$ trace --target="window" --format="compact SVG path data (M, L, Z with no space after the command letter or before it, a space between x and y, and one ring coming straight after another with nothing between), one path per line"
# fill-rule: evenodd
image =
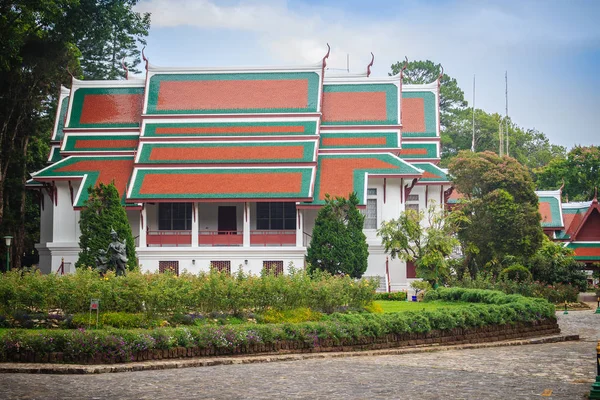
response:
M257 203L257 230L289 230L296 229L296 207L295 203L287 202L271 202L267 203Z
M364 229L377 229L377 199L367 199L366 212L364 223Z
M178 276L179 274L179 262L177 261L159 261L159 273L163 273L168 272L172 273Z
M228 275L232 274L231 273L231 261L211 261L211 268L219 272L225 273Z
M418 213L419 211L419 204L417 203L415 204L406 204L406 210L413 210Z
M419 210L419 195L415 195L413 194L407 196L407 204L405 205L405 209L408 210L413 210L417 212L418 214Z
M283 274L284 270L283 265L283 261L263 261L263 269L265 272L269 272L274 274L276 276Z
M191 230L192 220L192 203L159 203L158 213L159 217L159 230Z
M365 217L364 224L364 229L377 229L378 226L377 221L377 188L367 188L367 196L366 209L364 212Z

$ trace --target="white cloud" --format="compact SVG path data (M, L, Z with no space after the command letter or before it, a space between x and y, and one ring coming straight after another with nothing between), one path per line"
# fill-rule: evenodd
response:
M253 59L239 59L240 64L254 64L278 62L288 64L317 62L325 55L327 41L333 48L328 64L331 68L346 68L346 55L350 54L351 71L363 71L370 60L370 52L375 53L374 75L386 75L391 64L407 56L411 59L431 59L444 64L447 73L456 78L470 101L473 74L477 74L477 106L492 112L502 112L504 108L504 71L509 70L511 114L520 125L542 129L554 142L565 144L567 140L551 121L559 115L548 102L531 101L537 96L547 99L557 95L549 80L557 72L552 67L557 58L569 53L598 47L600 32L591 12L556 3L551 9L538 2L507 1L494 4L477 1L424 6L407 1L394 8L373 4L364 5L381 13L364 15L360 10L351 11L299 3L293 5L283 1L150 0L138 3L137 11L152 13L151 40L154 30L190 27L198 30L199 34L216 40L227 31L251 41L263 54L255 53ZM555 103L563 110L576 110L579 96L566 96ZM577 77L562 76L562 87L569 87ZM220 42L224 54L232 47L232 38ZM537 74L545 76L547 80L535 79ZM219 58L219 54L206 54L211 58ZM597 10L596 4L584 3ZM580 120L570 126L581 126Z

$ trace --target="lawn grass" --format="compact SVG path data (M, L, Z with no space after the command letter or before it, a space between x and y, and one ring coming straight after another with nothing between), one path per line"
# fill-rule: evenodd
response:
M464 306L472 303L458 302L444 302L440 301L426 302L417 302L395 301L387 301L382 300L378 301L375 301L375 303L380 305L385 313L399 312L414 311L431 310L435 310L445 308L454 308Z

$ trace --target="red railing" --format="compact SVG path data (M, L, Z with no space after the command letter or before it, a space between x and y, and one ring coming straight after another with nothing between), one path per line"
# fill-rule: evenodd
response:
M198 242L200 246L243 246L243 231L203 231L199 232Z
M251 245L256 246L292 246L296 244L296 230L257 230L250 232L250 239Z
M159 246L161 247L166 246L172 247L183 246L191 246L191 231L185 230L181 231L173 230L166 230L152 231L148 230L147 233L147 246Z

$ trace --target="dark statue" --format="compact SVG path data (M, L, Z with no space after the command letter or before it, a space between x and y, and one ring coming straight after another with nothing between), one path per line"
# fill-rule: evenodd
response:
M125 276L126 274L127 263L128 259L126 255L126 242L119 240L118 235L113 229L111 232L112 241L109 245L107 250L99 250L95 261L96 267L102 277L109 269L114 268L117 276Z

